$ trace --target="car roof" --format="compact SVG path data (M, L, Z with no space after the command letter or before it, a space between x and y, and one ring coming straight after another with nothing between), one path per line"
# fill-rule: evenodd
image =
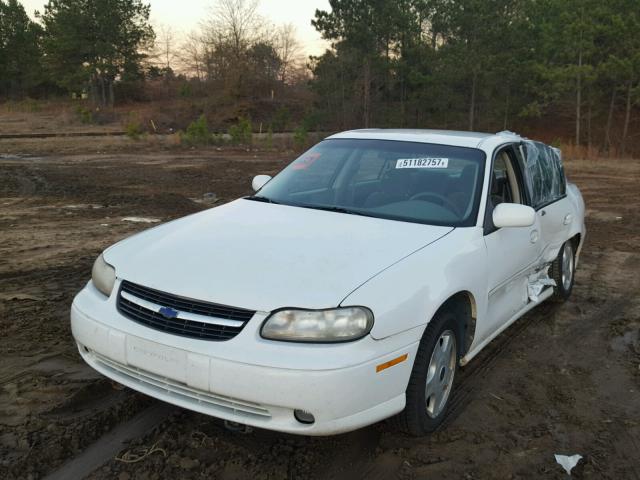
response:
M418 129L362 129L341 132L330 136L329 139L365 139L388 140L416 142L458 146L472 148L478 148L481 143L490 139L499 141L496 143L503 143L499 140L510 141L521 139L517 134L506 131L495 134L487 133L463 131Z

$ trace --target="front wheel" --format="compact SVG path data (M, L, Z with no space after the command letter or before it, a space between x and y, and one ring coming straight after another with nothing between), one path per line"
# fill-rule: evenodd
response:
M419 346L406 393L406 407L394 420L399 429L414 436L420 436L434 431L442 422L445 416L458 364L460 350L459 341L459 325L453 313L446 311L437 313L426 329Z
M554 290L554 299L561 302L566 301L570 296L574 284L575 268L575 254L572 241L568 240L562 247L558 255L551 266L550 275L556 283Z

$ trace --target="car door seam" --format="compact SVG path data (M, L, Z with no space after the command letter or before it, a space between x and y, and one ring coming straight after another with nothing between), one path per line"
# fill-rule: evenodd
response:
M544 256L544 252L537 257L531 263L524 267L489 291L488 296L490 297L496 293L500 289L507 285L517 277L522 275L525 271L537 268L536 266ZM544 268L547 264L540 266L540 269Z

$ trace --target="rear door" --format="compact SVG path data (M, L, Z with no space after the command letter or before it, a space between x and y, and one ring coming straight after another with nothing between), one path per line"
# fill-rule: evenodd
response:
M572 206L566 194L566 181L559 151L539 142L527 141L522 144L520 151L524 156L525 177L532 207L536 210L540 224L541 248L541 265L550 262L556 257L559 250L568 237L571 225L575 220L572 215Z

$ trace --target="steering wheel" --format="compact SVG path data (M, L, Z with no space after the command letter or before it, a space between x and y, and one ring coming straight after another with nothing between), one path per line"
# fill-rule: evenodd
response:
M409 200L420 200L427 201L431 203L435 203L444 207L451 211L458 216L458 207L445 197L437 193L433 192L423 192L413 195ZM428 199L435 199L436 201L434 202Z

